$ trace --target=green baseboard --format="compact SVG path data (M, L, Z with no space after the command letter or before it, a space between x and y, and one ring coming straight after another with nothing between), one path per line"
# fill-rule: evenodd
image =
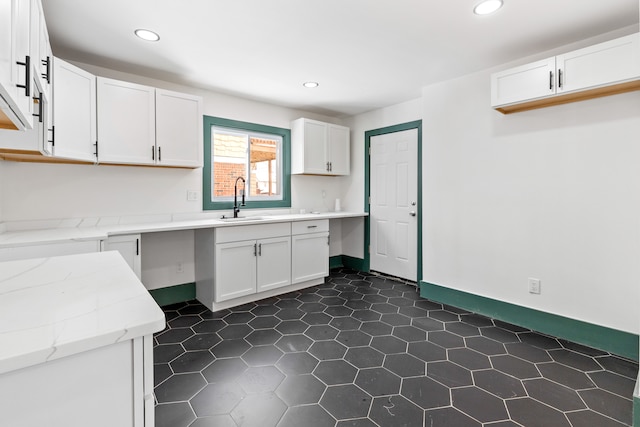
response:
M595 348L637 361L639 357L639 339L638 335L609 328L521 306L468 293L425 282L420 282L420 295L424 298L464 309L546 334Z
M344 267L350 268L354 270L361 271L367 271L364 266L364 260L362 259L344 255L342 255L342 260Z
M149 291L151 295L160 307L192 300L196 298L196 288L195 283L187 283L185 284L177 285L164 288L155 289Z
M337 256L333 256L329 258L329 267L330 269L339 268L344 266L341 254Z

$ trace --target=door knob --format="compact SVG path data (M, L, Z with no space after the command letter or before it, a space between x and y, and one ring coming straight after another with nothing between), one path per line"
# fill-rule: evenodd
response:
M416 212L414 211L410 211L409 214L410 216L414 216L414 217L416 216Z

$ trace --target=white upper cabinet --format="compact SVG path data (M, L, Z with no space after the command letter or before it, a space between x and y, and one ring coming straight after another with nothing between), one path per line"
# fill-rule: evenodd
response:
M557 93L564 93L628 81L640 78L640 34L635 34L567 53L556 57L556 65L558 74Z
M203 102L202 97L160 89L156 89L155 95L156 103L156 142L158 153L158 164L164 166L201 167L203 163L202 149L203 145L203 125L202 118Z
M555 57L551 57L543 60L527 64L497 73L492 75L492 105L495 106L509 104L525 100L536 99L554 95L555 91L554 77L555 73Z
M155 140L155 88L101 77L97 77L97 86L98 148L98 159L100 163L134 164L151 165L155 164L156 153Z
M51 87L51 80L52 74L51 70L52 64L52 53L45 19L40 0L31 0L31 54L35 76L40 82L40 86L45 93L50 97Z
M95 76L81 69L58 58L54 58L53 63L53 127L50 133L54 143L53 150L55 157L90 162L96 162L96 93Z
M350 175L350 129L346 127L332 124L328 124L328 151L327 156L330 163L329 173L333 175Z
M31 89L32 75L34 68L31 57L31 17L30 13L31 5L31 0L0 0L0 128L19 130L30 129L33 125L33 103Z
M630 35L570 52L543 60L495 73L491 77L491 93L492 107L504 113L508 113L598 97L640 89L640 33Z
M48 131L50 124L50 103L47 95L40 86L41 82L33 76L31 89L33 93L35 114L33 128L22 131L4 129L0 129L0 158L10 158L14 157L21 158L26 155L48 156L52 154L52 143L49 137Z
M98 159L100 163L167 166L176 167L202 167L202 98L200 97L112 79L97 77L98 114L98 134L99 150Z
M350 143L349 128L332 124L304 118L300 118L291 123L291 136L292 174L335 175L348 175L350 171Z

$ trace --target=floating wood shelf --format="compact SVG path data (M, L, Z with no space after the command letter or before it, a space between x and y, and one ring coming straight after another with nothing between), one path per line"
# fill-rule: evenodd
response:
M640 90L640 80L627 82L581 91L560 95L551 96L546 98L510 105L497 107L495 109L505 114L508 114L536 109L597 98L612 95L630 92Z

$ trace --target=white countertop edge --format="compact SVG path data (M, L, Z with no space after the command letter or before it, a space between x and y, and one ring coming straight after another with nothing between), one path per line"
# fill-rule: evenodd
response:
M165 315L117 251L5 262L0 263L0 319L0 374L158 332L165 328Z
M170 231L249 225L324 219L336 219L366 217L369 213L361 212L326 212L322 213L263 215L258 215L261 219L257 220L227 221L220 219L211 219L211 213L205 213L206 219L198 219L195 214L193 219L183 219L174 221L135 223L122 223L109 225L85 227L66 227L26 230L6 231L6 225L0 224L0 249L4 248L78 241L88 241L103 240L111 236ZM249 218L253 215L245 215Z

